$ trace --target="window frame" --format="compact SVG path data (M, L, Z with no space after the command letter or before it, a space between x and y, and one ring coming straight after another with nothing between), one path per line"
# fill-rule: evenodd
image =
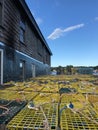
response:
M37 48L38 56L39 54L42 58L43 53L42 50L43 50L43 46L40 40L41 39L37 39Z
M25 31L26 29L25 25L26 27L25 21L21 18L20 22L20 26L19 39L21 43L25 44Z

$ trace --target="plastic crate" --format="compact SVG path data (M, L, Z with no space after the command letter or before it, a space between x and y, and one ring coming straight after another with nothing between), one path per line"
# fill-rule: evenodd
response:
M37 96L36 97L35 99L34 97L34 101L37 103L53 103L54 102L58 103L59 101L59 97L60 97L58 93L54 94L55 93L41 93Z
M26 107L20 112L8 123L7 128L9 130L17 129L18 130L18 129L21 130L42 130L44 129L44 125L43 121L46 120L45 117L46 116L47 119L49 124L50 129L56 130L57 125L58 121L58 108L57 110L58 105L56 104L43 104L45 105L41 106L42 110L40 108L39 111L33 110L31 110ZM44 114L43 113L44 110ZM45 114L45 116L43 115Z
M88 101L92 103L98 103L98 95L94 94L88 94Z
M60 98L61 98L61 103L65 103L74 102L78 102L78 104L81 104L81 101L83 103L84 102L85 104L86 99L85 98L82 94L78 93L80 94L76 93L71 93L67 94L62 94Z
M87 107L83 110L79 112L73 113L75 112L73 112L68 108L65 109L65 111L64 109L60 115L60 124L61 130L82 130L80 129L84 130L86 129L93 130L91 129L96 130L98 129L98 123L97 125L98 120L96 119L98 119L98 115L94 114L96 115L91 114L94 113L94 110L89 106ZM64 106L64 104L61 104L60 107L61 110Z

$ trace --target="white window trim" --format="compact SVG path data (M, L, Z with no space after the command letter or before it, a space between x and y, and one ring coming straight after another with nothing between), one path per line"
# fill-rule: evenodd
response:
M0 49L1 55L1 84L3 84L3 51L4 50Z

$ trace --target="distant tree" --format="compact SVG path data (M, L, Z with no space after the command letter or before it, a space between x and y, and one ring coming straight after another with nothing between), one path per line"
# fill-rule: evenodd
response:
M62 68L62 66L58 66L57 69L57 74L61 74Z
M71 74L70 75L72 74L72 70L73 66L72 65L68 65L67 64L66 69L67 74Z
M71 67L72 74L76 74L77 72L77 68L73 67L72 69Z
M92 68L94 68L95 71L97 69L98 71L98 66L96 66Z
M51 71L56 70L57 72L57 74L75 74L77 71L78 70L71 65L69 65L65 67L60 66L56 67L51 67Z
M63 71L65 75L66 73L67 75L66 68L66 67L65 66Z

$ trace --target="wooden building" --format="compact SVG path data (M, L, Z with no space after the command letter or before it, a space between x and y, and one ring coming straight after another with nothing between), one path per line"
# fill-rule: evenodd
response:
M36 22L29 9L25 1L26 0L0 0L0 83L6 82L11 80L15 81L20 80L24 80L31 77L36 77L34 76L49 74L50 70L51 61L51 57L52 53Z

